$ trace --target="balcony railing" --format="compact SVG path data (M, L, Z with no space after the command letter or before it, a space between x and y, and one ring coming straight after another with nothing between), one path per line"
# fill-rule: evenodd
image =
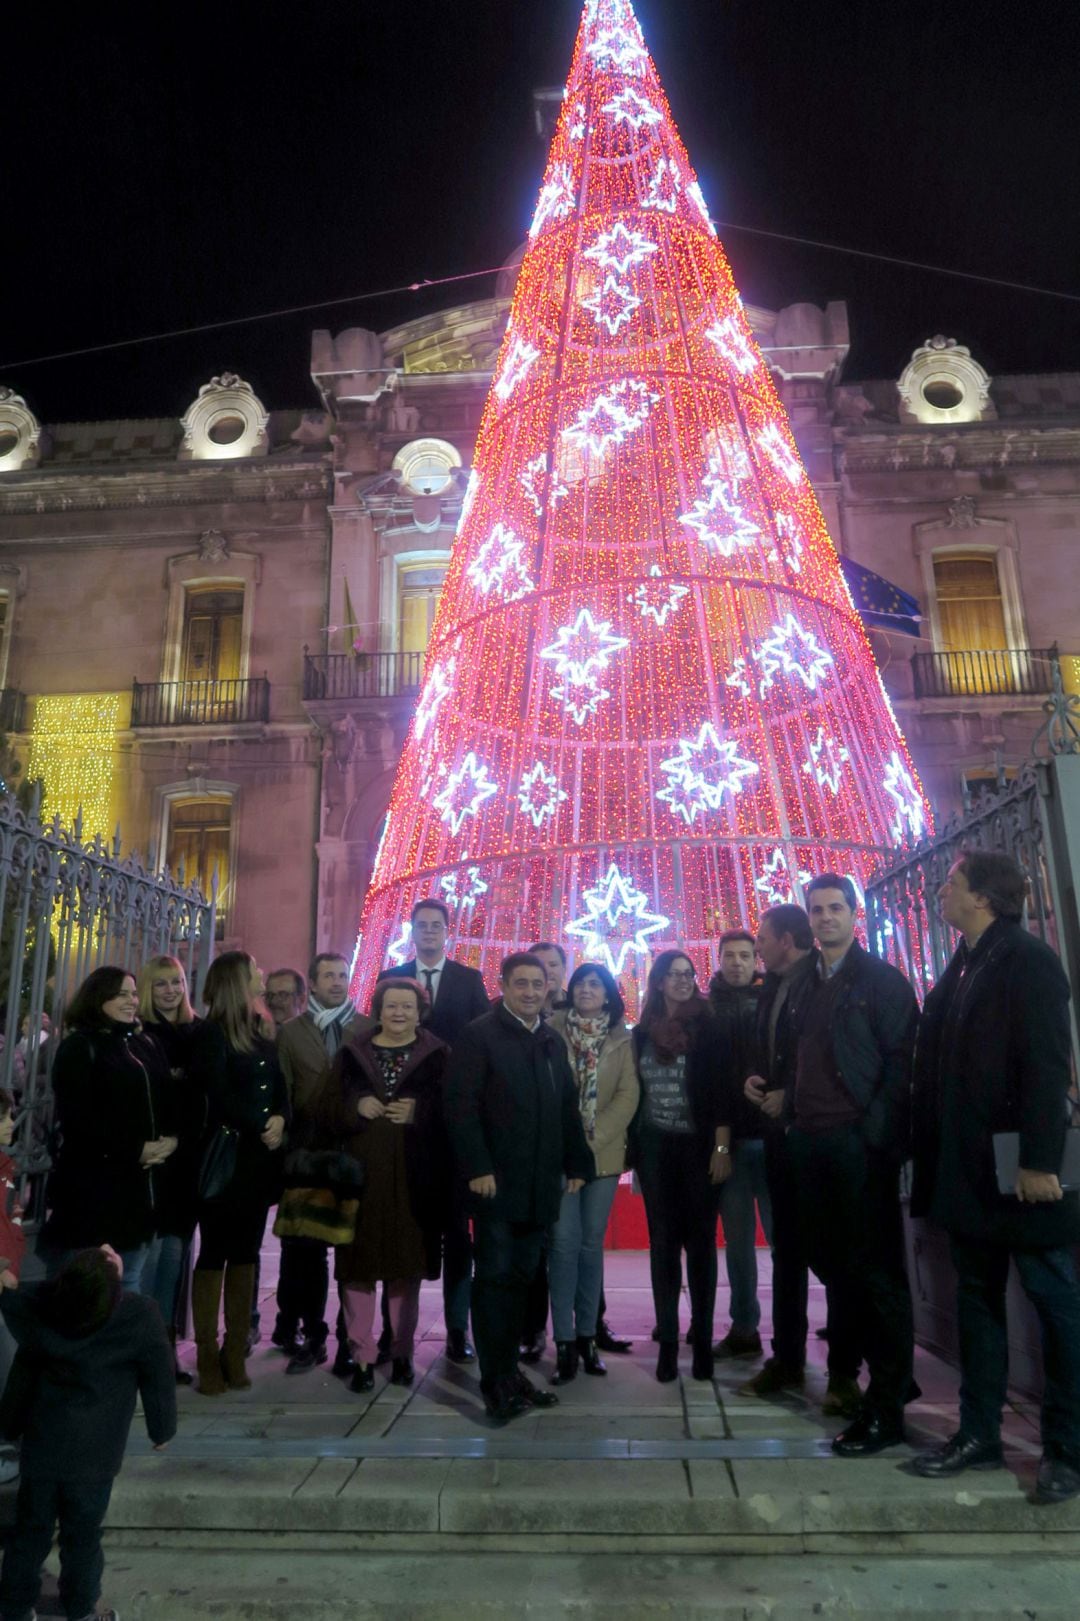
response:
M12 688L2 688L0 692L0 733L7 734L19 732L23 729L25 698L22 692Z
M918 652L913 655L912 664L915 697L920 699L968 696L1024 695L1037 696L1051 692L1053 682L1053 669L1058 656L1056 648L1046 649L972 650L941 652Z
M266 676L247 679L236 679L147 683L132 682L132 726L136 728L253 723L266 723L269 719L270 684Z
M313 655L304 652L303 695L305 700L407 697L416 695L420 689L424 655L420 652L385 652L357 655L352 653Z

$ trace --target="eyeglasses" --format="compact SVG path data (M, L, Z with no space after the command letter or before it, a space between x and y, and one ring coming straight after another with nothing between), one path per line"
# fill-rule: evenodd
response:
M677 982L689 983L694 981L696 976L693 970L687 971L670 971L665 975L665 979L670 981Z

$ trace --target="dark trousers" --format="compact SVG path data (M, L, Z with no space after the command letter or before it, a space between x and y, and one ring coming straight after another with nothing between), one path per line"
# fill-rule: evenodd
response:
M798 1369L805 1365L808 1332L807 1310L809 1267L805 1234L801 1219L793 1168L785 1134L777 1132L765 1138L765 1167L772 1209L772 1346L774 1357L787 1368Z
M547 1246L547 1234L545 1233L536 1270L529 1287L525 1309L522 1344L530 1343L546 1332L550 1300Z
M324 1343L329 1335L325 1317L329 1293L329 1245L317 1239L294 1237L282 1239L277 1300L278 1309L276 1330L282 1338L295 1336L301 1328L305 1339ZM339 1346L348 1346L342 1311L339 1304L336 1331Z
M829 1372L835 1378L834 1356L860 1348L871 1374L865 1402L888 1422L899 1423L912 1386L914 1342L912 1306L906 1273L897 1164L865 1144L857 1124L812 1134L793 1126L786 1134L810 1265L827 1287L829 1303Z
M1008 1359L1006 1297L1010 1251L1008 1247L952 1237L952 1256L958 1277L958 1314L961 1360L960 1431L991 1443L999 1440L1002 1409L1007 1390ZM1039 1317L1045 1377L1040 1430L1044 1449L1080 1465L1080 1286L1073 1252L1067 1248L1011 1250L1022 1286Z
M18 1491L14 1528L4 1557L0 1588L0 1613L6 1618L20 1618L30 1613L39 1598L42 1566L49 1555L57 1523L59 1527L60 1574L59 1593L68 1618L81 1618L93 1613L100 1595L104 1561L101 1545L101 1532L113 1485L113 1476L67 1481L22 1475Z
M678 1311L682 1280L682 1252L686 1253L686 1269L695 1345L711 1346L718 1274L716 1236L720 1193L708 1177L708 1157L696 1137L641 1131L637 1171L644 1198L649 1237L651 1282L660 1342L677 1343L679 1338Z
M443 1273L442 1280L445 1324L448 1332L455 1330L468 1333L473 1265L473 1248L468 1215L456 1210L449 1221L443 1242Z
M231 1199L227 1192L223 1197L201 1206L199 1214L199 1250L195 1270L223 1271L226 1263L237 1266L258 1264L268 1212L268 1205L264 1197Z
M516 1375L528 1293L538 1265L544 1233L543 1227L517 1223L481 1213L474 1219L474 1254L475 1268L472 1287L472 1322L474 1341L481 1372L481 1387L487 1394Z

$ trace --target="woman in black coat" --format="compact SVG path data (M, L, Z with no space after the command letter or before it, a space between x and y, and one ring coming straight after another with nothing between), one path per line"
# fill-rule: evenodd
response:
M421 1280L437 1278L450 1195L449 1152L443 1117L443 1080L449 1050L420 1023L428 1005L427 996L416 981L392 977L377 984L371 1010L378 1028L351 1036L336 1058L322 1110L326 1140L354 1157L365 1169L354 1243L336 1247L335 1275L340 1287L351 1352L357 1364L351 1388L360 1393L373 1388L376 1351L374 1320L376 1285L384 1282L391 1329L392 1383L409 1386L413 1379L413 1355Z
M708 1002L697 989L693 964L681 950L667 950L659 954L649 973L645 1004L633 1039L642 1099L629 1133L628 1163L635 1169L644 1196L650 1243L650 1269L660 1344L656 1378L665 1383L677 1377L679 1333L678 1311L684 1249L693 1331L693 1378L710 1379L713 1372L713 1324L717 1278L716 1234L720 1187L730 1173L730 1055L722 1049Z
M196 1060L196 1042L201 1022L193 1012L183 965L175 956L161 955L150 958L138 974L139 1016L145 1031L162 1049L169 1071L179 1147L158 1173L155 1234L143 1275L143 1291L155 1299L174 1347L176 1338L175 1318L179 1291L198 1217L198 1176L201 1150L205 1139L208 1112L206 1090ZM191 1384L191 1375L176 1365L177 1383Z
M215 959L208 971L204 991L208 1014L196 1037L194 1062L206 1084L208 1103L208 1147L225 1134L236 1156L228 1184L214 1197L199 1204L200 1249L193 1279L192 1299L200 1391L208 1396L251 1387L246 1368L246 1344L253 1300L255 1268L270 1206L278 1196L283 1139L288 1109L286 1086L276 1055L270 1019L262 1003L262 973L247 953L233 950ZM218 1314L224 1294L225 1338L219 1352Z
M75 1251L107 1243L122 1257L124 1289L139 1292L145 1263L155 1232L162 1170L178 1146L169 1073L160 1050L140 1029L137 1018L138 1002L135 977L120 967L104 966L93 971L78 990L66 1014L66 1033L57 1051L52 1076L60 1141L47 1190L49 1213L43 1233L49 1252L50 1272L59 1271Z

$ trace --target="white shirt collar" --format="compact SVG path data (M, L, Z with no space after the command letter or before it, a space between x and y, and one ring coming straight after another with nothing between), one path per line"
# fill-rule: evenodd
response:
M506 1006L506 1011L529 1032L532 1033L538 1029L543 1021L539 1016L530 1024Z
M424 965L419 958L416 959L417 973L421 975L429 973L434 974L441 974L446 964L447 960L445 953L438 963L430 966Z

